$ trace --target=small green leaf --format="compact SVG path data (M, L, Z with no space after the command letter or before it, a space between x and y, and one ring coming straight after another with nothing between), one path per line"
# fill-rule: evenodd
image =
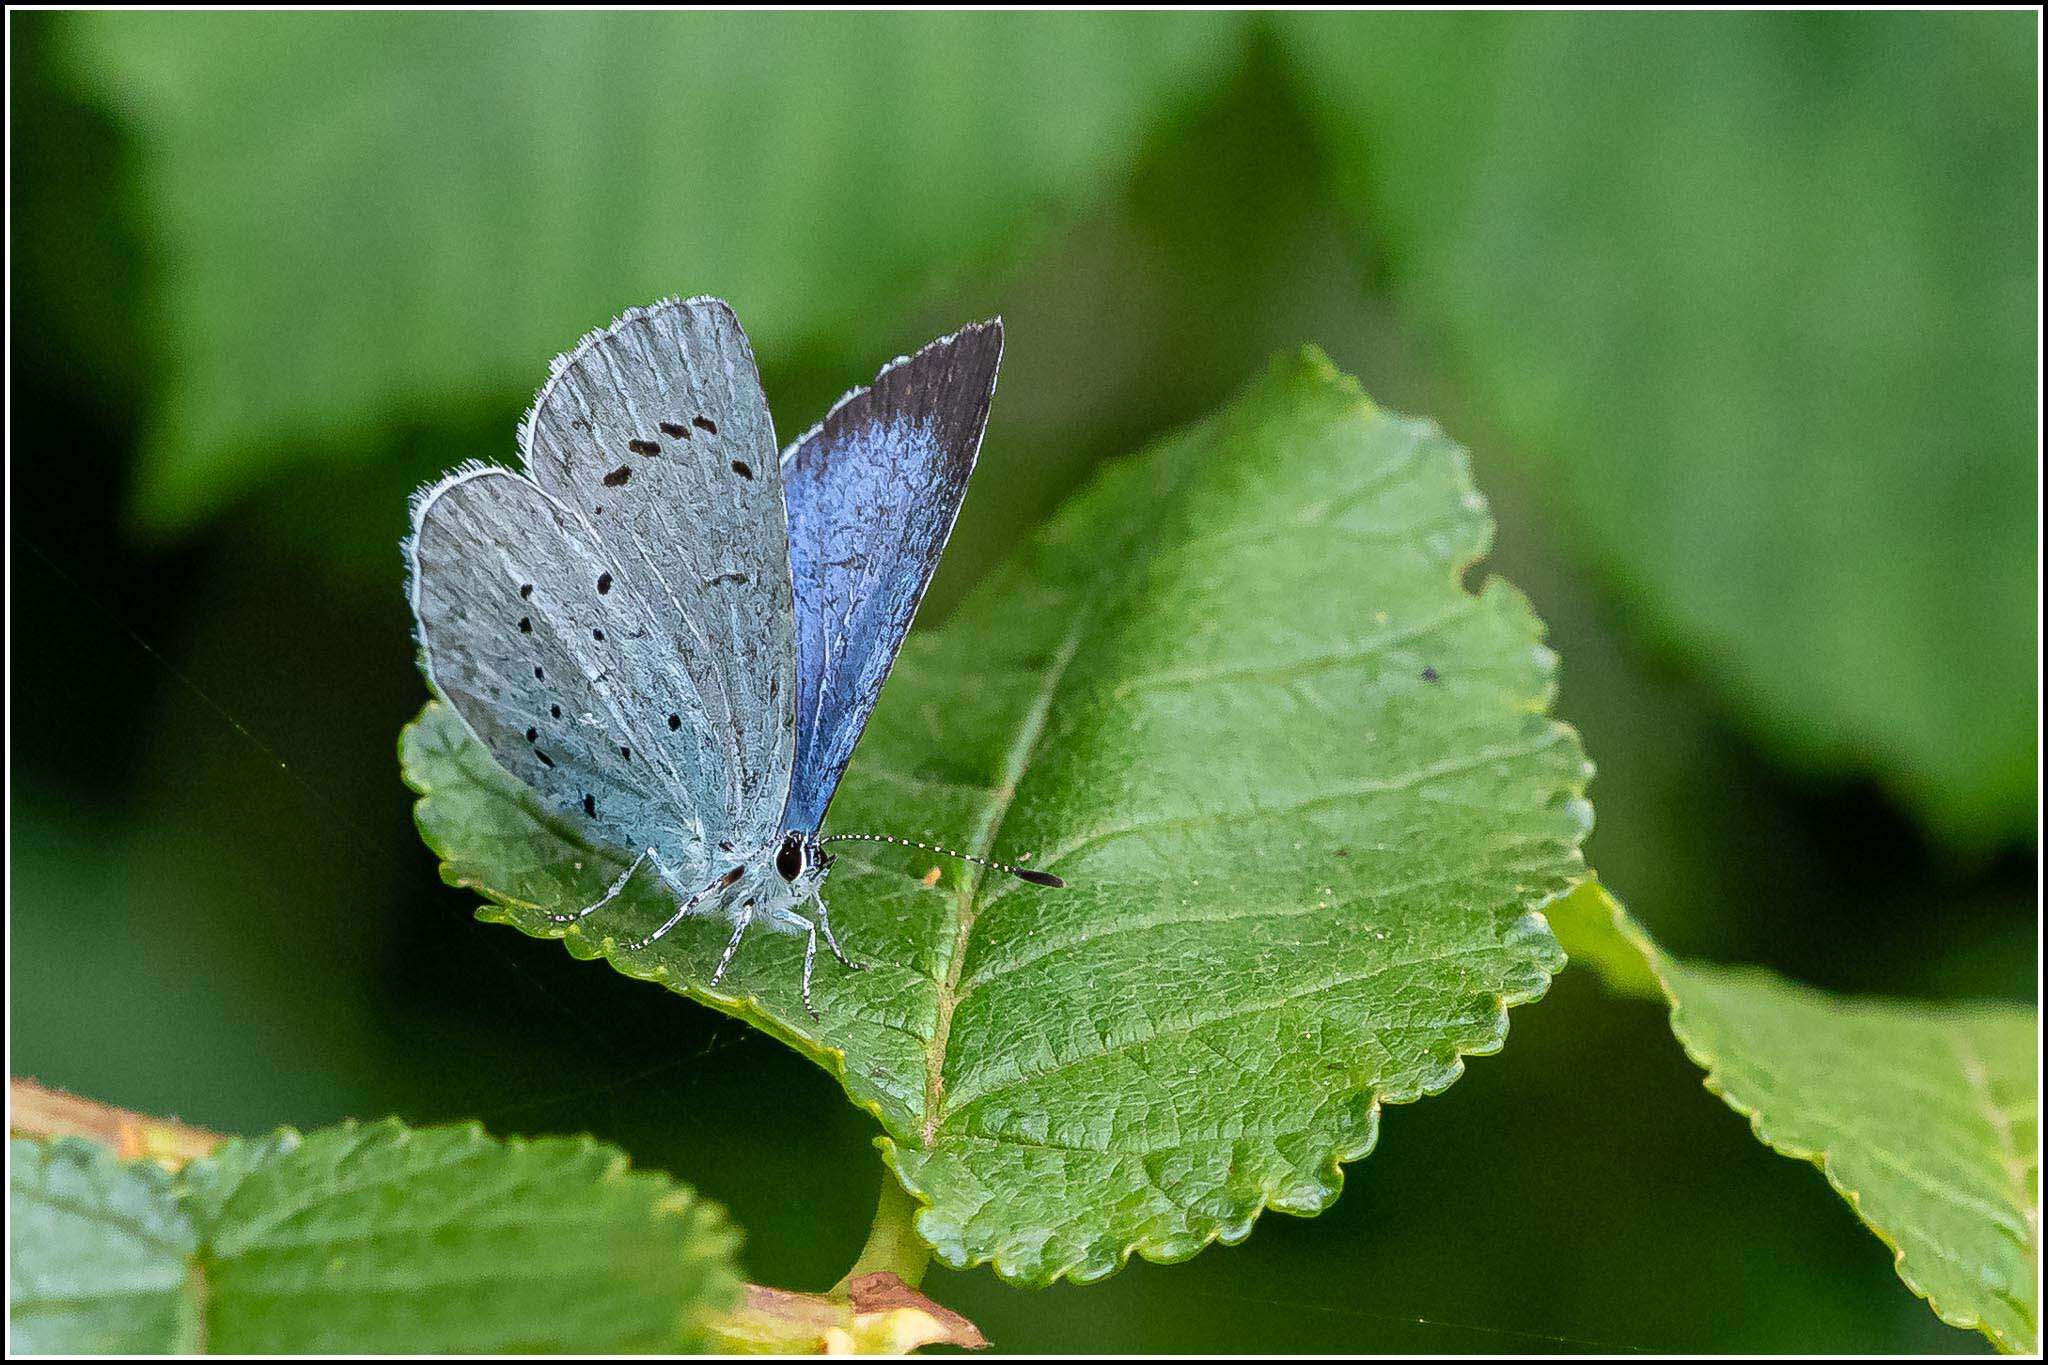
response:
M231 1142L172 1176L148 1161L120 1165L103 1150L78 1140L15 1143L12 1321L16 1347L56 1351L197 1351L252 1353L580 1351L674 1351L702 1347L712 1319L737 1304L741 1284L731 1257L738 1239L721 1211L663 1175L630 1171L622 1153L588 1139L495 1140L473 1125L417 1130L389 1121Z
M173 1189L174 1176L152 1160L121 1164L106 1148L79 1138L46 1143L16 1138L10 1143L10 1350L25 1354L110 1354L196 1351L202 1346L201 1297L194 1282L197 1236Z
M1760 1139L1783 1155L1811 1161L1895 1255L1899 1276L1945 1323L1982 1332L2005 1352L2037 1352L2039 1337L2038 1013L2024 1006L1993 1003L1950 1004L1845 998L1791 983L1765 970L1689 963L1666 954L1601 886L1589 882L1552 908L1552 920L1573 957L1585 956L1623 993L1667 998L1674 1032L1690 1057L1707 1071L1705 1085L1748 1119Z
M400 742L420 826L449 880L492 897L482 913L750 1019L828 1066L884 1126L883 1154L924 1207L916 1226L949 1266L987 1262L1016 1282L1101 1278L1135 1252L1166 1261L1246 1236L1262 1208L1313 1214L1338 1194L1341 1163L1372 1149L1380 1106L1442 1091L1462 1072L1461 1056L1501 1047L1508 1006L1541 996L1560 954L1537 908L1580 877L1589 769L1572 731L1546 717L1554 660L1525 599L1497 579L1468 595L1459 579L1485 549L1492 526L1460 450L1431 423L1386 415L1314 351L1280 364L1223 413L1107 470L940 628L909 640L831 815L833 829L884 831L1024 860L1067 878L1058 892L869 844L842 856L826 890L859 974L820 962L815 1023L797 999L802 940L759 933L746 941L718 992L705 986L728 930L698 918L640 954L618 948L673 908L640 888L566 933L540 912L590 904L624 865L495 766L447 707L431 704Z
M181 530L286 462L362 458L368 424L534 390L582 329L664 294L716 293L732 301L764 354L899 316L905 294L1001 252L1031 219L1089 203L1133 156L1155 105L1227 60L1235 16L1190 14L126 14L77 15L69 63L74 78L109 104L138 147L136 207L158 263L147 313L168 371L134 494L138 519L155 530ZM865 332L876 346L909 339Z

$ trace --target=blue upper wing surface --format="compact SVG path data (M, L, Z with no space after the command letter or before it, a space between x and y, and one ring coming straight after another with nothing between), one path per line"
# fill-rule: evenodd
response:
M1001 357L1002 324L995 320L968 326L883 369L872 386L848 394L819 425L782 453L796 630L796 749L784 829L817 830L869 717L949 536L978 454Z

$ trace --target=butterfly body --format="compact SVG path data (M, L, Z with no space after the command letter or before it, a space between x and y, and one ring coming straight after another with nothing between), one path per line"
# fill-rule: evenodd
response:
M628 862L603 899L550 919L573 924L609 907L635 877L657 877L676 905L666 921L617 933L627 951L646 949L689 916L721 916L736 927L711 981L716 984L750 926L806 935L805 1004L819 935L843 959L820 891L833 859L822 847L822 820L950 532L978 451L1001 354L1001 323L974 324L884 368L872 386L849 393L821 423L779 454L748 340L724 302L702 297L632 310L560 359L520 429L521 468L468 464L415 496L407 552L423 674L503 767Z

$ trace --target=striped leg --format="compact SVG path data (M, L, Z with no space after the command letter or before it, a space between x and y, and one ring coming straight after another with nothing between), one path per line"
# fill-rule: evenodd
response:
M707 897L734 884L745 871L740 866L729 871L688 898L667 921L649 934L638 940L620 945L626 951L641 951L658 941L695 910Z
M750 912L744 912L737 920L733 933L710 979L710 984L715 987L721 980L734 956L752 917Z
M655 856L655 849L649 848L641 853L614 882L609 889L598 901L572 914L547 913L545 917L552 923L561 924L575 923L614 900L623 890L634 873L642 863Z
M829 907L820 893L814 890L813 896L819 906L819 912L814 925L814 933L821 929L827 944L840 963L851 970L865 970L865 964L852 960L843 949L833 932L829 916Z
M813 923L807 940L802 977L802 1001L806 1010L815 1021L821 1018L811 1001L811 986L819 933L817 925Z

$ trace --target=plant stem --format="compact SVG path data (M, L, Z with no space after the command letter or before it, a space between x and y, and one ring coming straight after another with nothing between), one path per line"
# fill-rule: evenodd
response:
M111 1149L123 1161L147 1157L173 1169L207 1154L227 1139L221 1134L101 1104L24 1078L11 1078L9 1130L14 1135L42 1139L69 1136L85 1137Z
M907 1286L917 1287L929 1264L933 1249L915 1232L916 1201L904 1190L892 1171L884 1168L875 1216L866 1242L852 1267L828 1293L842 1297L848 1294L854 1278L884 1270L894 1274Z

